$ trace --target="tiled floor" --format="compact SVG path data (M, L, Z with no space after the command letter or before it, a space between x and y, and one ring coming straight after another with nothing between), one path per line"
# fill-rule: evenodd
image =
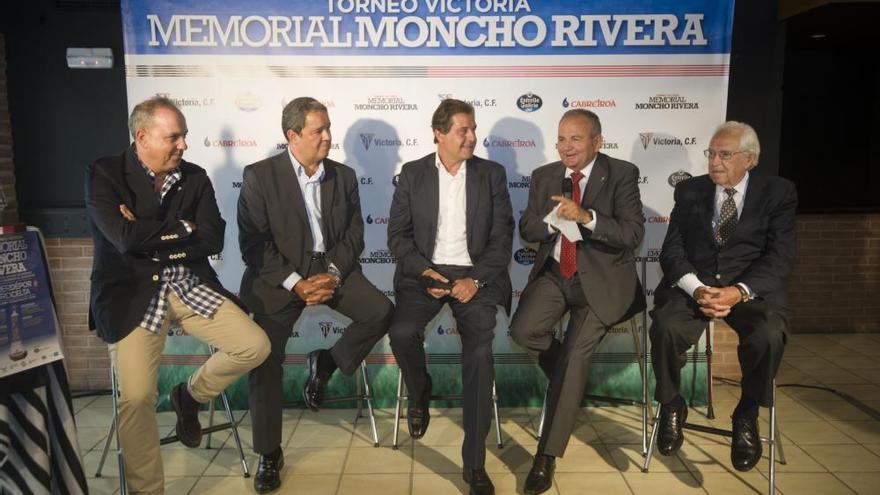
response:
M414 443L402 429L400 450L391 450L392 409L377 412L381 448L373 448L367 420L354 425L354 410L328 410L317 413L289 410L284 415L285 459L282 489L277 493L382 495L467 493L461 478L461 409L433 411L431 426L424 438ZM628 407L585 407L564 459L559 460L552 494L740 494L766 493L767 485L767 461L748 473L735 472L730 465L727 439L689 431L683 448L674 458L654 457L649 474L641 471L639 410ZM880 422L832 393L804 388L780 387L778 395L778 412L788 464L777 467L777 491L784 494L880 494ZM847 393L877 411L880 407L880 335L799 335L790 340L777 383L825 385ZM213 437L213 449L188 449L176 443L162 448L168 494L253 494L252 479L245 479L228 430ZM536 444L534 433L540 411L528 408L508 408L501 411L504 448L499 450L490 434L486 466L500 494L520 493ZM80 444L92 493L109 494L119 491L115 450L110 452L101 478L94 477L112 411L109 397L75 399ZM709 422L693 411L688 419L725 428L738 396L736 387L716 386L716 420ZM248 416L244 418L240 431L251 473L255 469L256 457L250 450L251 428ZM173 430L174 416L160 413L163 431ZM762 410L761 432L767 434L766 410Z

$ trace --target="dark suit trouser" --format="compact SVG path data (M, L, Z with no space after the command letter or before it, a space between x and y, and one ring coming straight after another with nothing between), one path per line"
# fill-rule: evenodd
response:
M500 298L494 288L488 287L478 290L472 300L465 305L450 297L434 299L416 279L404 278L396 287L396 306L389 334L392 350L402 372L410 398L422 395L427 383L427 371L424 347L424 337L426 326L448 302L455 318L462 344L463 426L465 435L462 448L463 466L465 470L481 468L485 465L485 440L489 431L492 406L492 385L494 378L494 361L492 350L497 311L496 303ZM451 280L462 278L470 271L469 267L441 267L437 270Z
M267 334L271 344L271 353L263 364L251 371L249 376L250 398L250 409L253 426L253 436L254 450L260 454L269 454L280 445L282 428L281 419L283 362L286 354L285 347L294 325L305 307L304 303L298 298L274 314L255 314L254 319ZM356 271L350 274L331 300L327 302L328 306L353 320L330 351L337 365L342 372L349 375L353 373L373 347L386 333L394 307L388 298L367 280L361 272ZM321 267L309 271L308 276L326 271Z
M537 453L563 457L583 399L589 361L608 329L596 316L587 303L577 274L567 281L560 273L557 262L548 259L545 269L527 284L511 323L511 337L516 343L525 348L533 359L537 360L540 353L549 349L555 337L555 326L566 311L570 311L569 321L552 377L549 383L543 432L537 448Z
M781 361L786 340L785 333L787 321L783 312L775 305L763 300L752 300L746 303L736 304L724 320L738 334L739 340L737 352L742 374L742 392L767 408L772 405L773 383ZM651 316L653 321L650 330L652 364L656 379L655 399L662 403L667 403L679 393L681 369L686 363L686 351L697 342L709 323L709 319L700 312L698 304L681 289L672 288L657 291Z

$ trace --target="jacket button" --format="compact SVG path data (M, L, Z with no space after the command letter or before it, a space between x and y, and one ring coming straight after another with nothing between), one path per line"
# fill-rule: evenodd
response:
M155 282L159 280L159 276L155 274L152 276L152 280Z
M720 280L721 278L721 274L716 274L715 277L716 280Z

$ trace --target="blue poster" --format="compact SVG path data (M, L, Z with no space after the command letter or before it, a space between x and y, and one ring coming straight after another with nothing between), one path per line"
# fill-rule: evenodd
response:
M54 361L62 358L58 337L56 316L40 236L35 230L22 233L0 235L0 378Z

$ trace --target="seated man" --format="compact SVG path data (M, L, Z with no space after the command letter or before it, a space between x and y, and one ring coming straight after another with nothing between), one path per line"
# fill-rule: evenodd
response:
M655 399L660 402L658 449L663 455L673 455L683 442L682 426L687 417L687 406L679 394L680 370L685 363L685 353L700 337L712 318L723 318L739 335L738 355L742 372L742 396L733 414L732 464L737 470L748 471L758 462L762 452L757 423L758 405L771 406L773 399L773 382L783 353L787 323L786 284L795 250L795 213L797 198L794 184L783 178L751 174L760 154L760 145L754 129L746 124L730 121L717 129L706 151L709 174L682 181L675 189L675 203L660 258L664 276L655 292L652 326L650 330L652 362L657 382Z
M158 429L155 413L159 362L170 323L175 321L189 334L219 349L194 374L171 391L170 402L177 415L176 433L182 444L196 448L202 439L198 415L200 404L211 400L244 373L259 365L270 353L269 339L237 304L236 298L222 287L207 258L222 251L225 226L218 209L210 180L203 168L182 160L188 130L182 112L167 98L154 97L135 106L128 122L134 144L117 155L101 158L88 167L85 188L86 205L94 246L94 259L91 280L90 319L100 338L108 343L119 382L119 436L125 455L126 480L131 493L163 493L164 483Z
M422 438L429 424L429 402L432 386L423 345L426 326L447 303L455 317L462 344L462 371L464 439L462 449L464 479L469 485L471 495L493 495L494 487L485 469L485 441L490 425L494 371L492 345L498 304L510 307L511 284L507 268L511 257L513 230L512 211L504 168L500 164L477 157L473 154L477 142L474 109L468 102L445 98L434 112L431 123L437 151L403 165L392 202L388 227L388 245L397 262L394 281L397 304L389 331L390 343L409 393L408 426L412 438Z

